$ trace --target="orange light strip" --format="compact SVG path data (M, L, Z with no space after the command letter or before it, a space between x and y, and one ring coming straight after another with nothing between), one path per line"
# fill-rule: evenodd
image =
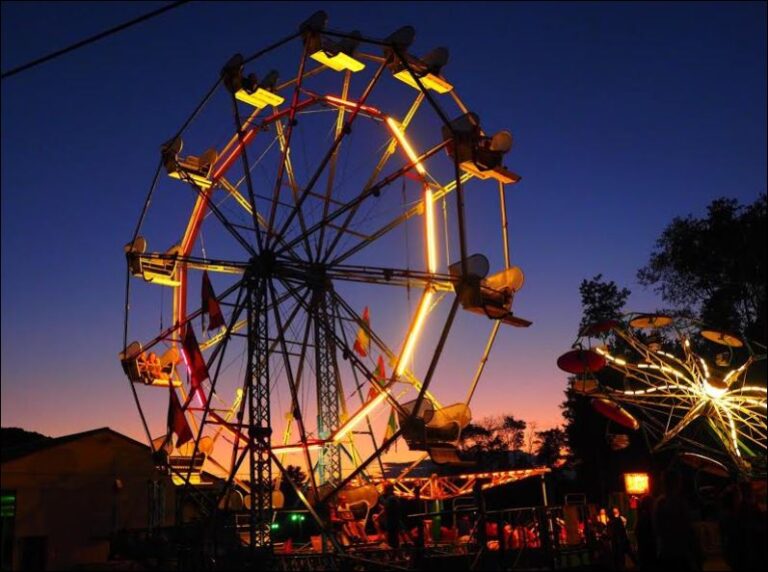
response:
M437 269L437 262L438 258L437 251L436 228L435 222L433 192L429 187L425 186L424 204L425 208L426 230L427 254L427 265L429 273L435 273Z
M352 109L358 109L376 116L381 118L382 114L378 109L368 106L364 105L360 105L359 103L343 99L338 97L332 96L325 96L325 100L330 103L335 104Z
M418 156L406 138L404 133L399 123L391 117L387 117L386 122L398 142L412 162L414 162L416 170L422 175L426 175L426 170L418 159Z
M415 346L417 340L425 321L426 316L429 310L434 293L431 289L426 289L423 293L412 328L411 328L397 364L396 373L399 377L407 367L407 365Z
M385 390L367 403L343 425L339 428L332 438L333 442L339 443L354 427L358 423L389 396L389 391Z
M190 254L194 245L207 210L208 202L212 189L210 186L208 189L203 189L197 197L186 229L181 244L180 255L185 258ZM173 312L173 322L176 324L182 324L186 319L187 290L186 286L187 276L187 271L186 264L180 264L177 269L177 277L179 282L179 286L174 288L174 292L173 299L174 303Z

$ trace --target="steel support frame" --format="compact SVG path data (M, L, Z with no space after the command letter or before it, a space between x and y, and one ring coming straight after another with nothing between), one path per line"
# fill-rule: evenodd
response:
M271 527L272 513L272 466L270 452L271 444L270 391L270 380L269 359L262 359L269 354L269 328L267 306L267 291L265 279L251 276L247 286L247 308L248 330L247 367L246 374L249 422L248 435L251 445L248 450L249 460L250 491L249 528L249 544L251 551L272 549Z
M330 333L334 325L329 302L330 294L326 286L316 289L312 305L315 345L315 368L317 388L318 433L322 439L334 433L340 427L340 412L335 341ZM318 463L320 484L328 483L337 484L341 479L341 458L339 444L329 443L324 446Z

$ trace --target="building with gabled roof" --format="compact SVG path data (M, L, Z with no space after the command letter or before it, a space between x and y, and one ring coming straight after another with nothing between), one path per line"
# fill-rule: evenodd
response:
M2 570L26 570L67 569L79 565L104 563L110 558L112 541L118 532L169 524L173 516L173 487L168 476L155 468L148 446L105 427L80 433L54 438L41 438L4 448L2 452L0 484L2 488Z

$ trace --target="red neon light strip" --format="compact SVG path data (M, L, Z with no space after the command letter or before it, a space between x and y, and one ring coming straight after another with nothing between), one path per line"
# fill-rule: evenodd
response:
M373 107L362 105L357 102L347 100L333 96L325 96L324 99L329 103L352 109L360 109L360 110L371 114L377 117L381 117L383 115L381 111Z

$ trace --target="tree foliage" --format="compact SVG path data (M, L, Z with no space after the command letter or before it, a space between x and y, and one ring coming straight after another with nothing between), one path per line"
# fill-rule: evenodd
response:
M680 308L693 311L706 323L717 328L737 332L764 343L766 339L766 207L766 195L749 205L740 205L736 199L719 198L711 203L704 218L686 217L673 219L656 242L648 264L638 271L638 279L641 284L651 287L666 301Z
M605 320L616 319L620 317L631 291L626 288L619 288L614 281L604 281L601 273L590 279L582 281L579 288L582 306L582 317L580 325L580 329L590 324Z
M280 483L280 489L284 496L285 504L285 508L294 508L300 504L299 498L294 489L288 481L287 479L282 479ZM308 482L308 476L300 466L289 465L285 468L287 474L300 489Z
M514 415L507 414L500 416L494 416L486 417L476 424L471 424L462 431L463 448L467 450L485 453L509 452L522 450L524 443L527 424L524 420L517 419Z
M558 427L538 432L536 434L539 441L539 448L536 456L538 463L550 467L559 467L566 459L565 450L567 446L567 433L562 429Z
M561 405L563 417L565 418L564 433L565 440L570 451L571 460L576 470L583 490L593 499L600 499L610 490L616 488L616 477L619 472L619 466L628 462L633 463L644 454L644 444L637 434L632 436L630 450L617 453L611 450L607 438L611 430L608 420L595 412L591 406L589 398L575 393L569 387L565 392L566 399ZM613 281L606 281L600 273L589 280L583 280L579 289L581 295L582 311L581 328L588 324L603 320L618 319L625 311L625 304L631 293L627 288L621 288ZM545 448L544 454L555 454Z

